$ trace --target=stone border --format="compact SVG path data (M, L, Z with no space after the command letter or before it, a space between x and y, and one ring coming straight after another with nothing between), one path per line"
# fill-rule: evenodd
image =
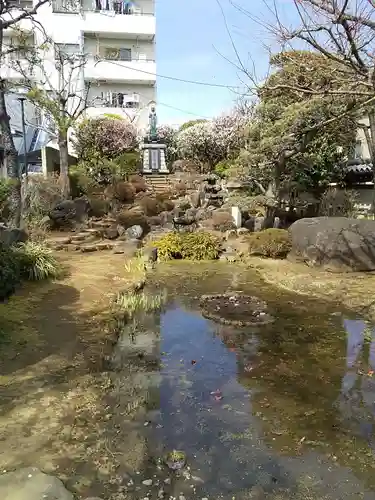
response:
M200 306L202 310L202 315L206 318L225 325L231 325L240 327L249 326L262 326L270 324L274 322L275 318L270 315L267 311L267 304L263 301L254 296L243 294L227 293L222 294L202 295L199 301ZM264 319L262 321L240 320L232 320L224 318L218 313L218 314L209 311L204 307L204 303L214 299L227 298L231 297L244 298L251 298L255 299L264 305L265 313Z

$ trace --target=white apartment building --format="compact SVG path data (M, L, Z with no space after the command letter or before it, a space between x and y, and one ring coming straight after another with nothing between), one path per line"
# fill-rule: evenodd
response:
M64 53L81 55L86 61L74 76L75 92L88 93L86 116L98 116L106 114L114 114L129 118L139 128L146 128L151 103L156 100L155 23L154 0L137 0L133 2L125 0L53 0L40 8L33 18L44 27L45 33L35 27L31 19L23 19L17 26L28 39L28 43L40 46L46 34ZM10 60L16 57L22 64L22 54L8 54L3 62L0 72L1 76L11 82L18 83L22 77ZM53 49L43 55L50 81L57 83L59 76ZM11 0L16 6L31 7L34 0ZM15 32L10 29L5 34L4 45L11 44ZM36 75L36 81L43 79L40 75Z

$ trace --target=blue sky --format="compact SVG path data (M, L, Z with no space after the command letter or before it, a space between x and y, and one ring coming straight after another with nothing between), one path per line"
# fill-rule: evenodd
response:
M157 38L157 74L178 78L234 86L241 85L239 72L233 65L226 61L222 55L235 62L235 55L225 26L225 22L217 0L156 0ZM230 89L199 86L170 80L159 77L157 82L158 86L157 98L158 102L157 110L160 123L179 124L190 119L215 116L231 108L236 95ZM232 6L228 0L219 0L237 48L245 62L249 60L249 52L257 67L258 76L264 76L267 66L267 55L262 46L267 36L263 28L254 25L252 21ZM242 0L243 4L255 14L267 17L262 0ZM164 105L182 109L180 111L170 108ZM289 0L279 0L281 5Z

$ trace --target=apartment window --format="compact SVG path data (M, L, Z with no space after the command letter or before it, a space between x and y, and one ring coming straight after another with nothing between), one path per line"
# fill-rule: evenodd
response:
M105 59L110 60L132 61L131 49L125 48L112 48L109 47L105 48Z
M80 4L79 0L53 0L52 3L53 12L56 13L78 13L80 10Z
M60 59L60 57L70 57L76 54L80 54L80 46L77 44L66 44L56 43L55 46L55 57L56 59Z
M104 106L113 107L132 109L137 109L139 106L139 96L136 94L129 94L118 92L114 92L108 91L110 92L102 92L101 97Z
M6 7L9 8L7 7L11 8L12 7L18 9L29 9L33 7L33 3L32 0L8 0L6 3Z
M133 2L126 0L94 0L95 10L102 12L113 12L116 14L130 15L134 14L138 15L142 13L142 10L134 5Z

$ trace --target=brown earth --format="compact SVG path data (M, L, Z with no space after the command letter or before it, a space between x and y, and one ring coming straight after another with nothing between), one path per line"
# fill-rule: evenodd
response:
M124 417L122 427L114 426L105 398L111 387L110 375L103 370L103 357L111 347L109 331L105 326L111 296L132 283L134 276L126 267L124 257L103 252L92 254L65 254L61 256L70 274L62 280L44 284L26 285L6 304L0 304L0 443L0 470L8 470L30 466L58 475L73 492L84 495L102 495L104 487L109 493L108 484L112 484L114 499L126 498L121 485L126 474L134 472L143 460L145 444L133 422ZM112 450L114 436L119 437L120 449ZM121 482L115 472L121 465Z

